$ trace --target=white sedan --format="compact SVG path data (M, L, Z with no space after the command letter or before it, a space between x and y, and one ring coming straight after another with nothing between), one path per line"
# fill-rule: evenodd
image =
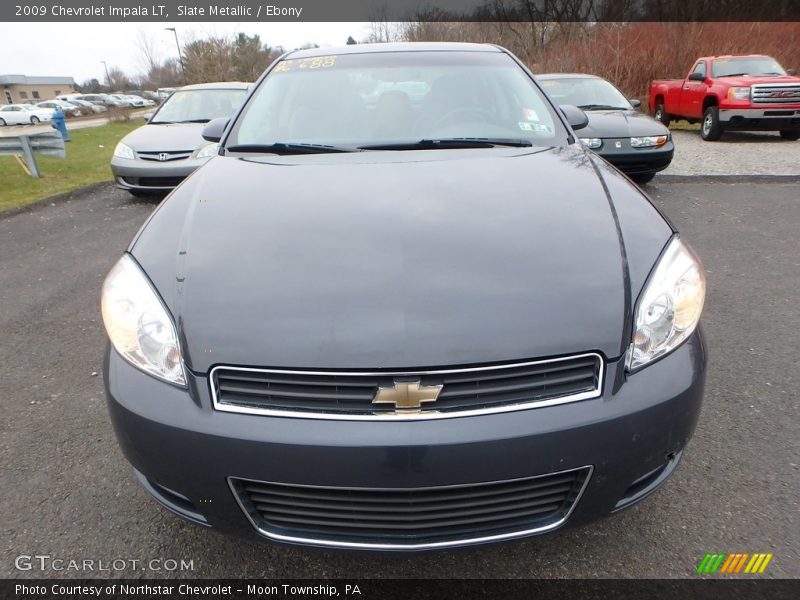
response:
M66 101L57 100L57 99L55 100L51 100L40 102L36 105L38 108L45 109L53 109L60 108L65 115L77 117L82 115L83 109L79 106Z
M30 105L14 104L0 106L0 126L12 125L37 124L43 121L51 121L54 110L46 108L40 108Z

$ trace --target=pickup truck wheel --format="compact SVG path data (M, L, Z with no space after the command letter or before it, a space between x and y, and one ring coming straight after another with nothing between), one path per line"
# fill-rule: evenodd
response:
M670 117L666 112L663 104L658 104L655 109L654 115L654 119L660 122L664 125L668 127L671 121Z
M800 130L781 130L780 133L781 138L791 141L797 141L800 137Z
M719 140L723 132L722 126L719 120L718 108L714 106L706 108L701 125L701 137L707 141L714 141Z

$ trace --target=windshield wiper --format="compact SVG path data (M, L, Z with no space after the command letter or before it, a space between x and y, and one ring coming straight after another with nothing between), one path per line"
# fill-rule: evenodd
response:
M749 73L743 73L745 72L741 73L732 73L718 76L719 78L726 77L732 77L749 75Z
M185 120L177 121L177 123L207 123L211 120L208 118L199 118L195 119L189 119Z
M586 104L584 105L579 105L578 108L585 110L628 110L628 107L623 107L610 105L600 104Z
M328 145L299 143L277 142L272 144L243 144L228 146L224 149L231 152L258 153L267 153L283 155L302 154L333 153L355 152L360 150L357 148Z
M531 141L523 139L507 138L487 138L465 137L460 138L421 139L417 141L393 142L360 146L361 150L405 150L428 149L438 149L445 148L449 149L470 148L489 148L498 146L517 147L529 147L533 145Z

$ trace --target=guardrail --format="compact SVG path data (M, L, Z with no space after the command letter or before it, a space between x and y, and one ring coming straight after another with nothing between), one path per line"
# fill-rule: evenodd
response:
M35 154L41 154L66 158L65 144L60 132L48 126L25 126L23 127L6 127L0 128L0 155L13 155L23 164L19 156L24 157L24 166L31 177L37 178L41 176L36 160Z

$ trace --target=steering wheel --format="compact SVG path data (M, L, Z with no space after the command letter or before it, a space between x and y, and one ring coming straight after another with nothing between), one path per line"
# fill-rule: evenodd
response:
M449 120L458 115L465 115L470 114L474 116L478 116L480 121L483 122L488 123L492 121L494 117L490 111L476 107L462 107L451 110L446 113L435 122L435 127L440 127L446 124Z

